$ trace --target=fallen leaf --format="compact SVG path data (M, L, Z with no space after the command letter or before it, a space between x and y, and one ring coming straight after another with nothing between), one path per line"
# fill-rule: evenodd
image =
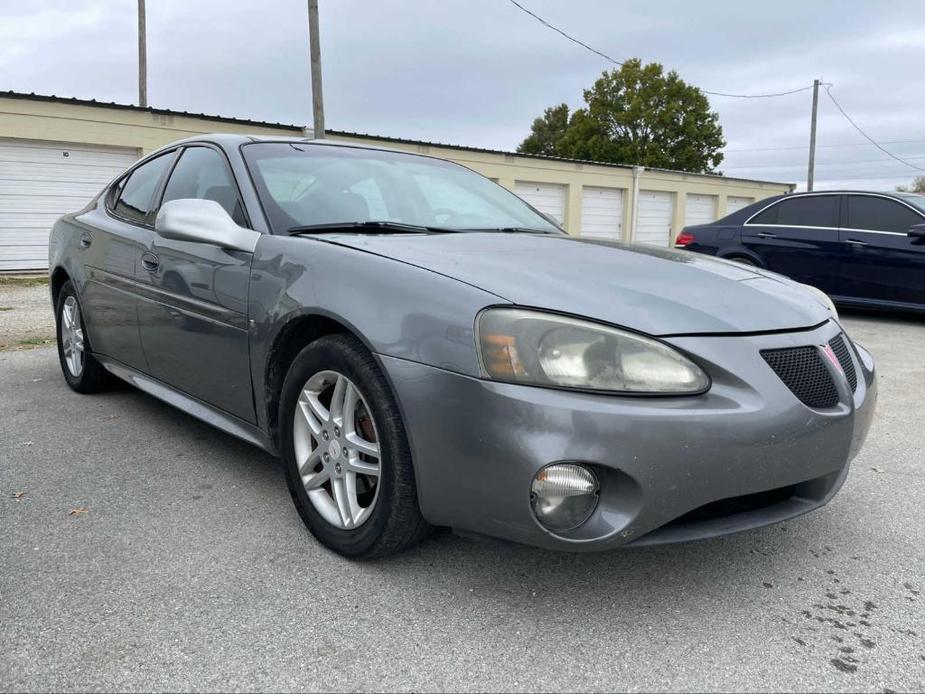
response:
M871 467L871 470L879 474L883 473L885 471L881 468L875 467Z
M22 491L17 491L19 492L14 492L11 496L11 498L18 500L17 501L23 498L26 494L26 492Z
M83 507L72 508L68 513L68 515L75 516L79 516L88 512L88 508Z

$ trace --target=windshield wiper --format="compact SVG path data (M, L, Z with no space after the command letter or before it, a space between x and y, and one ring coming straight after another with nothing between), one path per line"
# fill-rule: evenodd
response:
M354 221L352 222L340 222L295 226L287 229L287 234L292 235L323 233L336 233L348 230L356 233L379 234L392 232L415 233L449 233L457 230L453 229L431 226L419 225L388 221Z
M521 233L544 234L554 234L558 232L526 227L493 227L491 228L468 228L464 231L471 232L483 232L506 233Z

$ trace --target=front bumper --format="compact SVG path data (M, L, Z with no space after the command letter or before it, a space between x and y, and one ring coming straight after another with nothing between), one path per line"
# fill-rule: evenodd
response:
M702 396L655 398L596 395L485 381L421 364L379 355L396 393L414 454L417 485L422 514L433 524L553 549L600 550L627 544L648 544L714 537L793 517L823 505L836 493L847 475L848 466L866 437L877 396L873 360L861 347L851 354L859 377L854 392L839 369L829 363L839 394L839 405L825 410L812 410L801 403L763 360L758 350L825 344L842 330L834 321L813 330L771 335L674 338L668 341L694 358L713 378L711 390ZM540 468L559 461L577 461L593 465L601 482L599 507L585 524L561 536L542 528L532 513L529 495L531 481Z

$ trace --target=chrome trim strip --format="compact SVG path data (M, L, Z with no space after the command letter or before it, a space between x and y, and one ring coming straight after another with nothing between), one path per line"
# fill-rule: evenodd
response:
M766 210L789 199L807 197L832 196L838 195L851 196L860 196L884 198L902 204L920 216L925 220L925 214L919 209L898 197L877 193L843 191L839 192L829 191L828 192L810 193L801 193L794 195L787 195L769 204L749 217L743 224L743 226L782 226L796 228L829 229L835 227L823 227L792 225L764 224L751 224L751 220ZM895 233L900 234L903 232L881 232L870 230L873 233ZM867 230L849 229L853 231L869 231ZM850 230L846 228L843 230Z

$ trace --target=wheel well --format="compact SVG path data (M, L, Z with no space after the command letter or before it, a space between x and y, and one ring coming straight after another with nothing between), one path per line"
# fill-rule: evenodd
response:
M301 316L292 320L284 326L277 336L268 354L265 378L265 399L269 432L273 440L278 443L278 411L283 383L291 365L298 353L307 345L323 336L342 333L354 334L349 328L333 319L318 315Z
M66 271L61 267L57 267L53 272L51 276L51 292L53 304L56 308L60 290L64 283L70 280L70 278Z

